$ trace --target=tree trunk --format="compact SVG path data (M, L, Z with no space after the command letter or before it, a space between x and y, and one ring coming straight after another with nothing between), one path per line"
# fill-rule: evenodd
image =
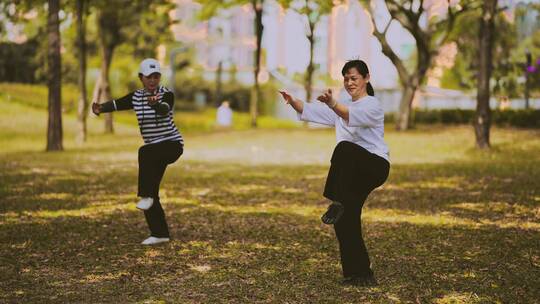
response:
M256 37L256 50L254 56L255 67L254 72L254 91L250 99L250 105L251 125L253 128L257 128L258 109L258 105L260 101L260 89L258 77L260 72L261 64L261 50L262 36L264 28L262 22L263 11L263 7L264 1L252 0L252 3L255 14L254 24Z
M396 130L405 130L409 129L410 125L410 116L412 107L412 103L414 99L415 95L417 91L417 87L410 85L406 85L408 86L403 87L403 93L400 101L398 117L396 121Z
M424 79L431 64L432 55L427 47L419 45L417 47L418 54L417 58L418 62L415 71L406 79L402 79L407 73L398 73L401 82L404 87L399 110L400 110L398 118L396 122L396 129L402 131L409 129L411 126L411 122L412 104Z
M94 85L94 87L92 95L92 102L100 103L101 101L101 89L100 91L101 85L101 75L98 75L98 76ZM89 113L90 115L90 110Z
M222 92L222 79L223 69L223 65L222 61L219 61L217 70L216 75L216 85L215 98L214 102L215 106L220 106L222 97L221 98Z
M483 12L480 20L479 43L479 68L477 94L477 106L474 124L476 139L476 144L479 149L488 149L490 146L490 132L491 116L489 103L490 97L490 82L492 67L492 51L495 25L494 23L497 7L497 0L485 0L483 3Z
M48 119L47 142L46 151L56 151L63 150L63 136L62 127L61 104L61 62L60 43L59 20L59 11L60 5L59 0L49 0L48 3L48 64Z
M78 130L77 141L80 143L85 142L87 138L87 124L88 106L86 84L86 54L85 31L84 13L85 9L85 0L77 0L76 4L77 16L77 30L78 34L77 41L79 68L78 84L80 93L78 107Z
M312 94L313 79L314 69L313 59L314 55L314 36L315 24L314 24L310 22L309 26L310 28L310 32L308 36L307 37L309 42L310 50L309 61L305 77L306 102L311 102Z
M100 102L104 102L108 101L112 99L109 81L109 75L110 65L112 61L114 46L109 46L105 45L103 48L103 59L100 74L100 95ZM105 133L114 133L113 122L113 118L112 113L104 113L105 129Z

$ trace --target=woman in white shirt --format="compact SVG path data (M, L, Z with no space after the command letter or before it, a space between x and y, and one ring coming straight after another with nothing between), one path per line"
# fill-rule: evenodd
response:
M344 279L343 283L362 286L372 286L377 284L371 266L367 250L361 233L361 213L365 200L371 192L385 182L389 173L389 151L384 139L384 113L380 103L374 96L374 91L369 81L369 71L367 65L362 60L354 60L346 63L343 68L344 87L351 97L337 101L329 89L316 99L321 102L304 103L283 91L280 92L287 103L296 110L301 120L334 126L336 130L337 145L333 153L330 167L323 195L332 202L321 219L325 224L333 224L339 244Z

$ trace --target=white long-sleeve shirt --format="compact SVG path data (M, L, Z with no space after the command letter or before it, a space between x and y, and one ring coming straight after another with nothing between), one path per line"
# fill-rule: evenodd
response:
M340 117L331 109L323 103L319 102L304 103L302 113L297 115L300 120L307 121L332 126L336 128L336 137L337 143L344 141L350 141L364 148L368 151L381 157L389 161L389 150L387 145L384 140L384 112L378 99L372 96L365 96L353 102L350 97L339 101L349 108L349 123Z

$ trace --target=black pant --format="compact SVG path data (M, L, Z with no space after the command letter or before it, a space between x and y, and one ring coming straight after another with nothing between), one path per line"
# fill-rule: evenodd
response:
M344 277L371 275L370 260L362 235L361 224L361 211L366 199L371 192L385 182L389 173L389 163L383 158L369 152L363 148L351 142L341 141L336 147L332 156L331 165L325 187L324 196L333 201L338 201L344 205L344 213L334 227L339 244L343 273Z
M139 149L138 158L139 165L138 186L138 197L150 197L154 199L152 207L144 211L145 217L151 232L151 236L158 237L169 237L169 232L164 212L159 199L159 186L167 166L168 165L175 162L183 153L183 147L180 141L167 141L159 143L144 145Z

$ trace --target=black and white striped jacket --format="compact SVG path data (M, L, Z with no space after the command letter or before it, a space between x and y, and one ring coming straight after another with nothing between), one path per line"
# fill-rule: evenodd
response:
M140 89L128 94L124 97L106 102L101 105L101 112L105 113L109 112L133 109L137 117L140 131L145 144L151 144L166 141L180 141L183 145L183 139L174 123L173 111L174 103L174 94L168 89L160 85L156 91L157 103L151 106L148 104L148 100L151 95L147 90Z

